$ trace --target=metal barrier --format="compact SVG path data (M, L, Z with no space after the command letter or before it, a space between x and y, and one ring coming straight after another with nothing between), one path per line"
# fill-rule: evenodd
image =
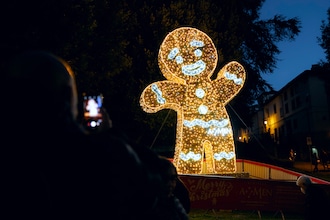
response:
M298 177L302 175L301 173L290 170L280 167L272 165L254 161L242 159L237 159L237 173L248 173L250 178L268 179L289 181L287 180L295 181ZM309 176L314 183L323 184L330 184L330 182L311 176Z

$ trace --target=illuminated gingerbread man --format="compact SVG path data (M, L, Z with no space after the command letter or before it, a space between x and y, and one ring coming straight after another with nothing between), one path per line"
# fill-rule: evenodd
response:
M246 75L243 66L237 62L233 61L225 65L219 72L215 80L210 79L217 65L218 57L216 49L211 39L204 33L197 29L189 27L181 27L169 33L165 38L160 47L158 58L160 70L167 80L155 82L146 87L141 95L140 103L144 111L150 113L154 113L163 109L174 109L177 113L177 117L176 144L173 162L179 174L224 173L231 173L236 172L236 158L233 134L230 119L224 106L240 91L244 84Z

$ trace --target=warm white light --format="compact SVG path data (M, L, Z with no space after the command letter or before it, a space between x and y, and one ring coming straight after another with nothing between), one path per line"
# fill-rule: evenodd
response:
M151 113L164 109L174 109L177 113L176 144L173 162L176 167L179 174L201 174L203 171L202 167L206 167L205 173L231 173L236 172L236 158L233 134L230 120L227 112L225 106L242 88L245 81L246 74L242 65L234 61L230 62L223 67L218 74L216 79L212 81L210 78L213 74L217 64L218 58L217 51L211 39L204 33L197 29L189 27L182 27L170 32L165 38L160 47L158 58L160 70L167 80L155 82L145 88L141 95L140 103L144 111Z

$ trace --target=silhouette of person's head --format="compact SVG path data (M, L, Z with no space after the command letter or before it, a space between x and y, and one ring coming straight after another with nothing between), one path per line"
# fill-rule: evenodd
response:
M61 58L47 51L25 51L14 58L9 64L7 69L5 82L10 85L7 98L9 103L10 109L8 113L12 115L17 120L24 120L22 121L16 121L22 126L28 128L39 128L47 126L67 128L70 123L76 121L78 114L78 103L77 90L74 75L72 70L68 63Z
M311 179L308 177L303 175L299 177L296 181L296 185L300 187L301 192L304 194L306 193L306 190L312 183Z

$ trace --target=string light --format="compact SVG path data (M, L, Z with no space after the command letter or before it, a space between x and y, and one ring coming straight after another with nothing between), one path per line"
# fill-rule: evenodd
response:
M167 80L155 82L147 86L141 94L140 104L144 111L150 113L154 113L164 109L174 109L177 113L176 143L173 162L176 167L179 174L199 174L206 173L211 174L232 173L236 172L236 158L233 134L230 119L224 106L240 91L244 84L246 75L245 71L242 65L235 61L230 62L223 67L219 72L216 79L212 81L210 78L213 74L217 64L218 58L217 52L212 40L203 32L195 28L187 27L181 27L169 33L165 38L160 47L158 58L158 63L161 71Z

